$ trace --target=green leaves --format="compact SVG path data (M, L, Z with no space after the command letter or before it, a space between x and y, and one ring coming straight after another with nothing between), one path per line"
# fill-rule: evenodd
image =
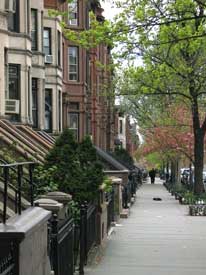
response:
M72 131L66 128L56 141L55 146L51 150L47 156L45 165L42 167L40 166L36 172L37 177L40 182L40 189L45 192L57 190L70 193L75 201L93 200L96 196L100 185L102 184L104 175L102 166L97 160L96 150L93 146L90 138L86 137L79 145L74 139Z

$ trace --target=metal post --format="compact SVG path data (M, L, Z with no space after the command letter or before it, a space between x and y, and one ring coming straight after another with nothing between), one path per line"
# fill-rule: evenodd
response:
M8 183L9 173L9 169L8 167L4 167L4 202L3 217L3 222L5 225L6 221L7 205L7 199Z
M114 186L112 185L111 197L112 199L112 215L111 213L112 222L116 221L115 220L114 216L115 218L115 195Z
M84 275L84 271L85 257L85 227L84 222L85 224L85 206L82 204L80 207L80 256L79 271L79 275Z
M30 194L31 206L34 206L34 193L33 178L33 174L34 164L29 164L29 174L30 190Z
M57 216L58 215L54 214L51 220L51 239L52 237L51 244L51 254L50 256L52 268L54 270L55 274L55 275L59 275L59 271L58 254L58 242L57 238L58 230L58 221Z
M85 236L84 238L85 242L85 264L87 264L88 244L87 228L88 227L87 225L88 221L87 218L87 214L88 204L86 200L84 203L84 219L85 219L84 223L85 229L84 228Z
M22 165L18 165L17 170L18 168L18 214L21 215L21 190L22 192L21 188L22 184L22 179L23 169Z

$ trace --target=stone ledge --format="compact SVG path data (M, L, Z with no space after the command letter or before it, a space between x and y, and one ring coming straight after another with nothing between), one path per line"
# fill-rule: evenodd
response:
M43 209L39 207L31 207L24 211L23 210L21 215L16 215L8 220L6 224L0 224L0 238L9 238L14 236L18 236L21 238L25 237L27 235L31 234L38 227L43 223L47 221L51 216L51 212Z
M120 214L120 218L128 218L129 214L129 209L123 209L121 213Z

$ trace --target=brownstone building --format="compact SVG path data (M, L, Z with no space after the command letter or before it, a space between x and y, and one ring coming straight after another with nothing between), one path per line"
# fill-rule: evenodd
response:
M0 116L14 122L32 127L36 130L44 130L52 134L59 134L63 128L68 127L74 131L77 140L81 140L86 134L91 136L94 144L103 149L111 150L113 146L114 133L113 98L108 96L108 92L110 92L111 74L105 67L111 62L110 50L107 45L102 44L92 49L86 50L72 43L65 38L62 31L61 24L63 18L69 28L80 32L89 28L89 11L93 10L98 21L102 22L105 18L101 15L103 11L98 1L74 0L72 4L64 0L15 0L16 5L10 7L11 10L7 10L7 0L3 0L0 6L0 14L2 22L0 29L1 44L0 49L0 59L3 65L0 69ZM49 10L52 9L69 12L69 16L49 16ZM97 62L102 63L100 67Z
M123 112L121 112L119 107L120 106L116 105L115 112L115 128L114 126L115 132L115 137L114 142L115 140L115 145L123 148L127 150L130 155L133 156L138 147L140 143L139 137L137 133L137 123L133 121L132 123L131 120L129 116Z
M112 125L111 120L111 102L108 98L107 93L111 79L111 75L106 68L110 61L110 52L107 46L102 44L94 48L87 50L73 44L65 38L63 38L63 122L63 126L68 127L73 130L77 139L80 140L87 134L91 136L94 144L103 149L111 149L111 129ZM89 28L89 10L92 9L95 14L97 19L101 22L104 18L102 15L103 10L99 4L85 1L78 1L63 7L66 9L71 7L72 11L67 23L68 27L79 32ZM104 66L97 66L99 62Z

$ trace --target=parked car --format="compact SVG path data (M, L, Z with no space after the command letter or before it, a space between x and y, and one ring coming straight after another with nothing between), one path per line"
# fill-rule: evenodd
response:
M183 168L179 171L181 171L180 180L181 178L181 183L185 184L189 184L190 170L189 168Z
M190 169L188 168L182 168L185 170L182 170L181 177L181 182L184 184L189 184L190 176ZM206 170L204 170L203 173L203 182L205 190L206 192ZM194 184L194 172L192 169L192 184Z

